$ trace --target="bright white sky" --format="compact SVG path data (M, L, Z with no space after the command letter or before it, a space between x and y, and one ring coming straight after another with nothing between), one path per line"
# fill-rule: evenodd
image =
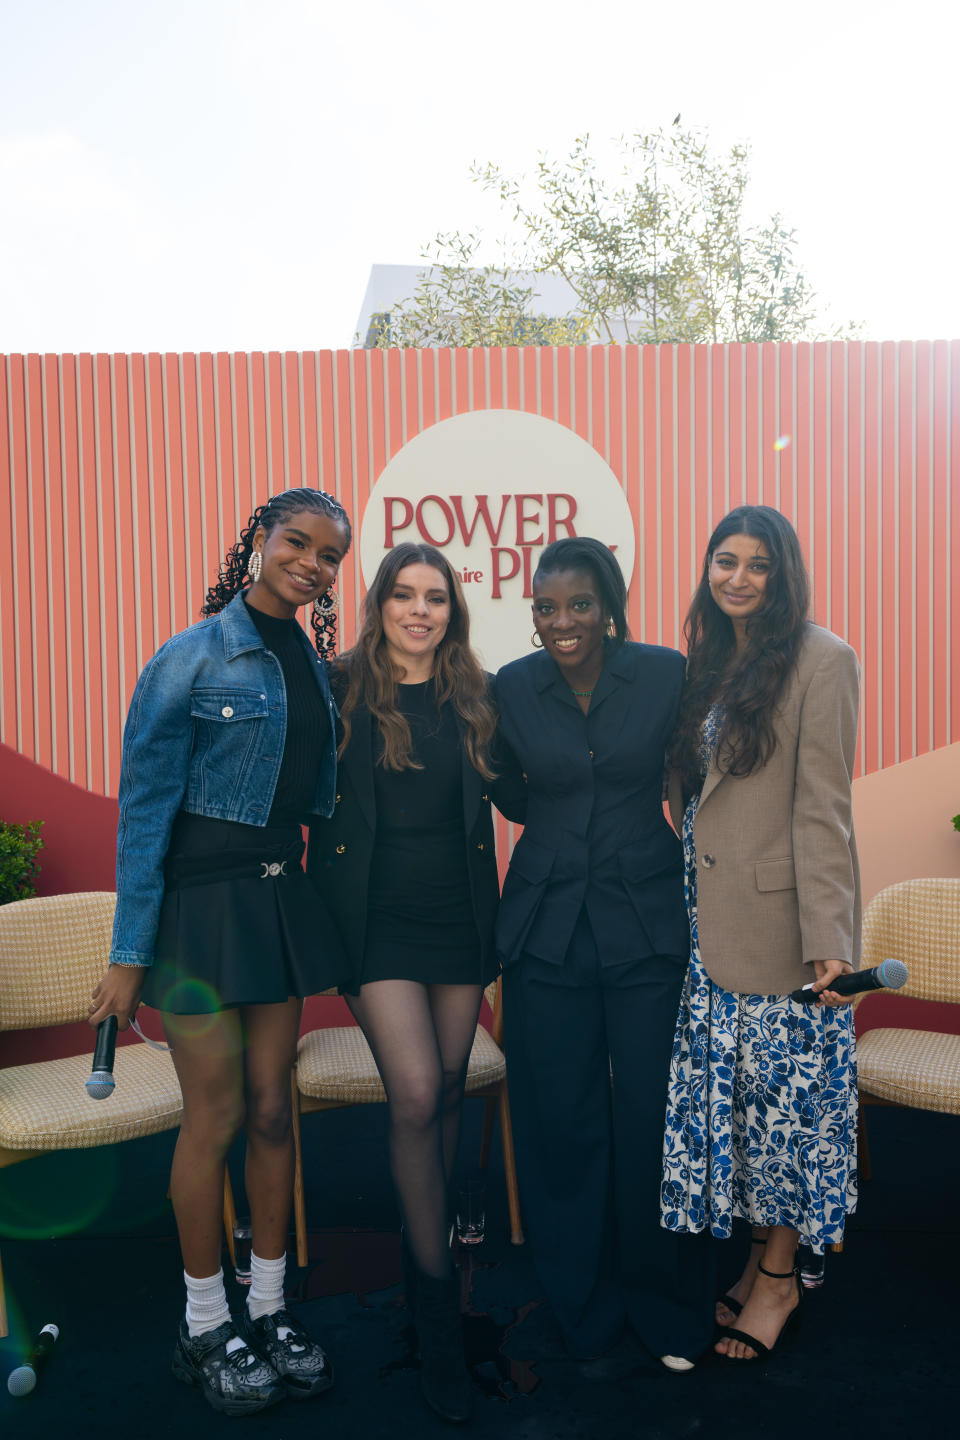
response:
M688 0L679 4L506 0L274 0L0 0L0 351L317 349L350 345L371 263L416 263L435 232L483 225L493 238L506 228L500 213L469 179L470 161L494 160L512 172L531 168L540 149L560 157L585 130L598 140L669 124L679 110L685 125L707 126L717 146L746 139L753 147L750 211L758 219L778 209L798 231L803 264L832 319L862 318L867 339L960 337L957 125L959 6L952 0L804 0L780 7L767 0Z

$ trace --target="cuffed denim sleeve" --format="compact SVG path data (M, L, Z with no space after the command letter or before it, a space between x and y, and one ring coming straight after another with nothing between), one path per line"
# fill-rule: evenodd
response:
M116 879L117 900L110 963L125 965L151 965L163 894L163 865L174 820L185 794L194 732L190 712L192 669L188 652L174 641L161 648L143 670L132 697L124 732L120 781Z

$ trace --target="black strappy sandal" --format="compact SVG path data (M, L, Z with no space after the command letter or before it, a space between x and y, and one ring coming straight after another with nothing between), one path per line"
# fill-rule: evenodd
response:
M739 1316L743 1308L743 1302L741 1302L728 1293L723 1293L716 1299L715 1304L719 1305L721 1304L731 1311L734 1316ZM767 1241L767 1237L756 1237L751 1235L751 1245L766 1245Z
M731 1327L723 1327L722 1336L738 1340L753 1349L756 1353L753 1359L765 1359L779 1342L787 1328L799 1312L804 1293L799 1270L796 1266L789 1272L770 1272L761 1262L757 1268L770 1278L782 1278L795 1277L797 1286L798 1304L788 1315L781 1328L774 1345L769 1347L750 1334ZM721 1358L730 1360L734 1363L739 1363L743 1360L749 1361L749 1357L732 1357L727 1354L721 1354Z

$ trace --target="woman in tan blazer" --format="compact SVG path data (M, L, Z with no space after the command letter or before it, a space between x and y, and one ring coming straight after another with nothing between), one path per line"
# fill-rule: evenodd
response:
M858 718L859 670L855 654L841 639L807 621L809 586L797 535L782 515L766 506L743 506L727 515L710 538L701 581L686 620L689 670L671 759L670 810L684 844L691 955L670 1068L661 1221L668 1229L729 1235L735 1217L752 1224L751 1256L743 1275L718 1304L718 1321L725 1327L715 1349L730 1360L754 1360L772 1347L802 1297L795 1256L799 1239L817 1253L842 1237L845 1213L855 1205L856 1096L851 1011L829 981L860 963L860 893L850 794ZM820 996L813 1006L790 999L790 993L810 983Z

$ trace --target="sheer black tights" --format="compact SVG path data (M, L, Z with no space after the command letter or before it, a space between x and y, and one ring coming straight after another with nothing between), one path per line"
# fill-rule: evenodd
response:
M482 992L480 985L426 985L404 980L382 980L362 986L359 995L346 998L373 1051L388 1097L390 1166L399 1201L407 1245L417 1266L428 1275L441 1276L449 1270L447 1189L456 1154L466 1068L477 1022Z

